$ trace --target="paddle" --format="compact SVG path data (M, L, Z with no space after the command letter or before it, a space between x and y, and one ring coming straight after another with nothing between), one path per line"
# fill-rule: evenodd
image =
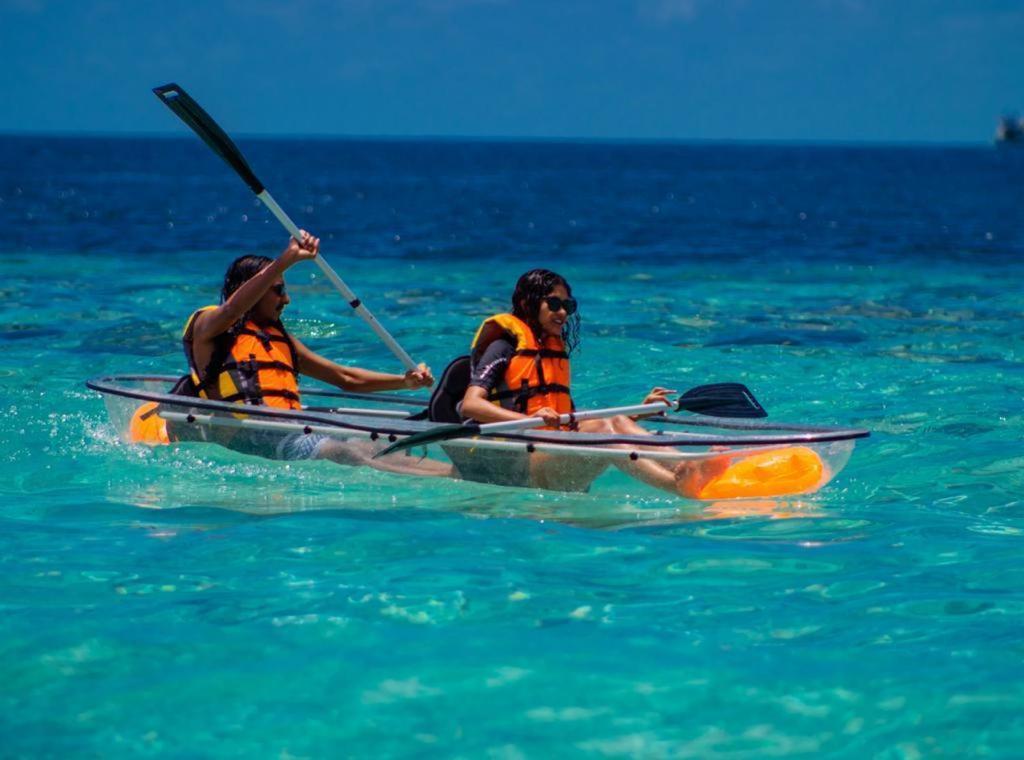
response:
M153 89L154 93L217 154L232 168L295 239L301 239L300 230L276 202L254 173L240 151L228 136L204 110L178 85L170 83ZM408 370L417 369L417 364L362 303L321 255L313 260L356 312L380 338Z
M656 403L598 409L561 415L559 424L571 424L579 421L609 417L617 415L646 415L659 414L669 411L687 411L699 414L735 418L764 418L767 413L746 387L738 383L720 383L699 386L688 390L674 404ZM453 439L516 431L544 425L544 420L535 416L510 421L484 424L475 423L438 425L428 430L410 435L388 446L376 454L374 458L410 448Z

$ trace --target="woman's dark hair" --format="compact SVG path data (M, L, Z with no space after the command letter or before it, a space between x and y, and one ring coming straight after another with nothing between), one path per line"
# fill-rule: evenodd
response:
M272 259L265 256L253 255L244 255L234 260L229 266L225 274L221 294L221 303L226 302L231 295L246 282L255 276L268 265L274 263Z
M540 341L542 332L539 322L539 314L541 302L557 286L564 287L568 295L572 296L572 289L568 282L560 275L547 269L535 269L527 272L519 278L512 296L512 313L528 324ZM567 319L562 331L562 336L567 354L571 354L579 346L579 332L580 316L578 310Z
M226 271L221 293L221 300L222 304L247 281L256 275L269 264L273 263L273 259L258 255L243 255L232 262ZM250 318L252 310L250 310L227 331L234 335Z

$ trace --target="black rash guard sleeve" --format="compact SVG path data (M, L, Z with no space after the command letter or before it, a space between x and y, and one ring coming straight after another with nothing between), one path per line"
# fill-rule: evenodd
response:
M509 363L515 352L515 345L507 339L499 338L490 343L481 355L471 362L471 374L469 385L483 388L488 391L493 390L503 379Z

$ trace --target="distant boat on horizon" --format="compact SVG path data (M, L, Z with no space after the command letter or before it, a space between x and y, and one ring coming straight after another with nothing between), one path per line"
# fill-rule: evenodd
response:
M1024 118L1019 118L1014 114L1005 114L999 118L994 139L996 145L1006 145L1013 144L1024 145Z

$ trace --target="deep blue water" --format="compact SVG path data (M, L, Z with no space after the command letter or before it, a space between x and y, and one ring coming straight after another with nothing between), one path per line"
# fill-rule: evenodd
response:
M118 442L100 399L82 384L97 374L182 370L178 333L190 310L214 301L226 262L245 250L275 255L286 236L237 178L196 139L111 140L4 137L0 139L0 264L2 391L0 736L4 756L172 754L182 756L609 756L678 757L1019 755L1024 736L1024 568L1024 344L1020 331L1024 245L1020 188L1024 153L986 148L238 140L257 173L285 209L324 239L323 254L411 353L438 369L466 347L480 318L504 308L515 277L530 266L549 265L569 278L582 305L583 345L574 369L576 397L586 407L638 401L649 387L735 380L751 387L774 419L867 427L874 432L835 481L814 496L768 504L683 503L610 472L585 496L404 479L320 463L282 464L202 445L144 451ZM395 371L395 362L310 264L290 271L288 324L309 346L342 361Z

